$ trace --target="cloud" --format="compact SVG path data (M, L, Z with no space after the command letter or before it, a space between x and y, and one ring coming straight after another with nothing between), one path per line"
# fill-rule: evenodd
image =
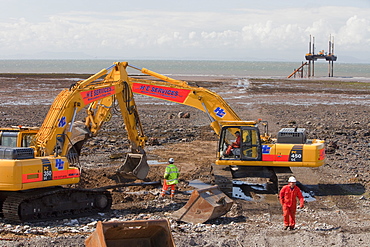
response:
M338 44L349 48L353 47L354 49L357 45L361 45L360 49L363 49L364 46L370 47L370 19L362 18L360 18L356 15L349 18L344 26L339 29L338 33L338 37L339 39L337 40Z
M303 56L307 49L309 35L315 36L317 45L326 50L329 34L335 37L336 46L342 46L341 52L351 52L361 45L363 56L368 56L370 52L370 19L368 15L369 9L363 9L343 7L321 7L317 8L289 8L272 11L252 9L239 9L232 12L185 12L149 11L119 11L107 14L95 12L70 12L55 14L42 21L29 21L24 18L5 20L0 20L0 53L8 55L19 53L28 53L45 51L70 52L84 52L93 56L106 57L124 54L134 57L156 56L161 59L164 54L180 59L184 57L196 59L200 58L219 59L241 59L248 56L269 58L273 57L280 58L282 54L291 59L296 59ZM219 57L221 53L225 57Z

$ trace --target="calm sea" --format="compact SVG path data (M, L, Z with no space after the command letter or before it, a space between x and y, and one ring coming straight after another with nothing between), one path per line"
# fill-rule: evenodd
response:
M299 62L262 62L240 61L205 61L201 60L197 61L193 60L127 60L130 64L140 68L143 67L161 74L177 76L176 75L216 76L235 77L286 77L302 64ZM86 73L93 74L113 64L114 60L0 60L0 73ZM334 63L334 77L345 78L370 78L370 64ZM315 77L328 77L328 63L321 61L315 62ZM138 73L134 69L128 73Z

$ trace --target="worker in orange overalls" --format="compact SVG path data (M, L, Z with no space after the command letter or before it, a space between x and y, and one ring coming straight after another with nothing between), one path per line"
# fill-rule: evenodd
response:
M283 209L284 225L284 230L288 229L293 230L295 227L295 218L297 202L296 198L299 197L298 198L300 202L299 208L303 208L304 206L304 199L301 190L296 185L296 180L293 176L288 179L288 185L285 185L281 190L279 194L281 204Z

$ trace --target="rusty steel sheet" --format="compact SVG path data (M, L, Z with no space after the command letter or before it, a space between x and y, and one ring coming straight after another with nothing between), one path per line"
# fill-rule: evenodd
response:
M104 222L98 221L96 229L85 241L85 247L119 247L124 246L147 247L175 247L168 220L164 219L158 220L145 220L110 222Z
M219 190L218 186L212 186L202 189L194 190L185 206L178 210L171 215L177 220L195 224L199 223L203 223L209 220L217 218L225 214L230 210L234 200L231 199Z

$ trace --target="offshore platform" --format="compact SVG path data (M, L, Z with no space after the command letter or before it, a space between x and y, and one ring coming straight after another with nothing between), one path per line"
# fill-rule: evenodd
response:
M315 52L315 38L310 36L309 46L309 50L308 52L305 56L306 62L302 63L302 65L298 68L293 71L288 77L288 78L299 76L303 78L304 76L304 68L307 67L307 77L314 77L315 75L315 69L314 65L316 60L320 59L324 59L329 62L328 63L328 75L329 77L333 77L334 73L334 61L336 61L338 57L334 55L334 37L330 36L329 41L329 47L328 52L323 51L325 50L320 50L316 55Z

